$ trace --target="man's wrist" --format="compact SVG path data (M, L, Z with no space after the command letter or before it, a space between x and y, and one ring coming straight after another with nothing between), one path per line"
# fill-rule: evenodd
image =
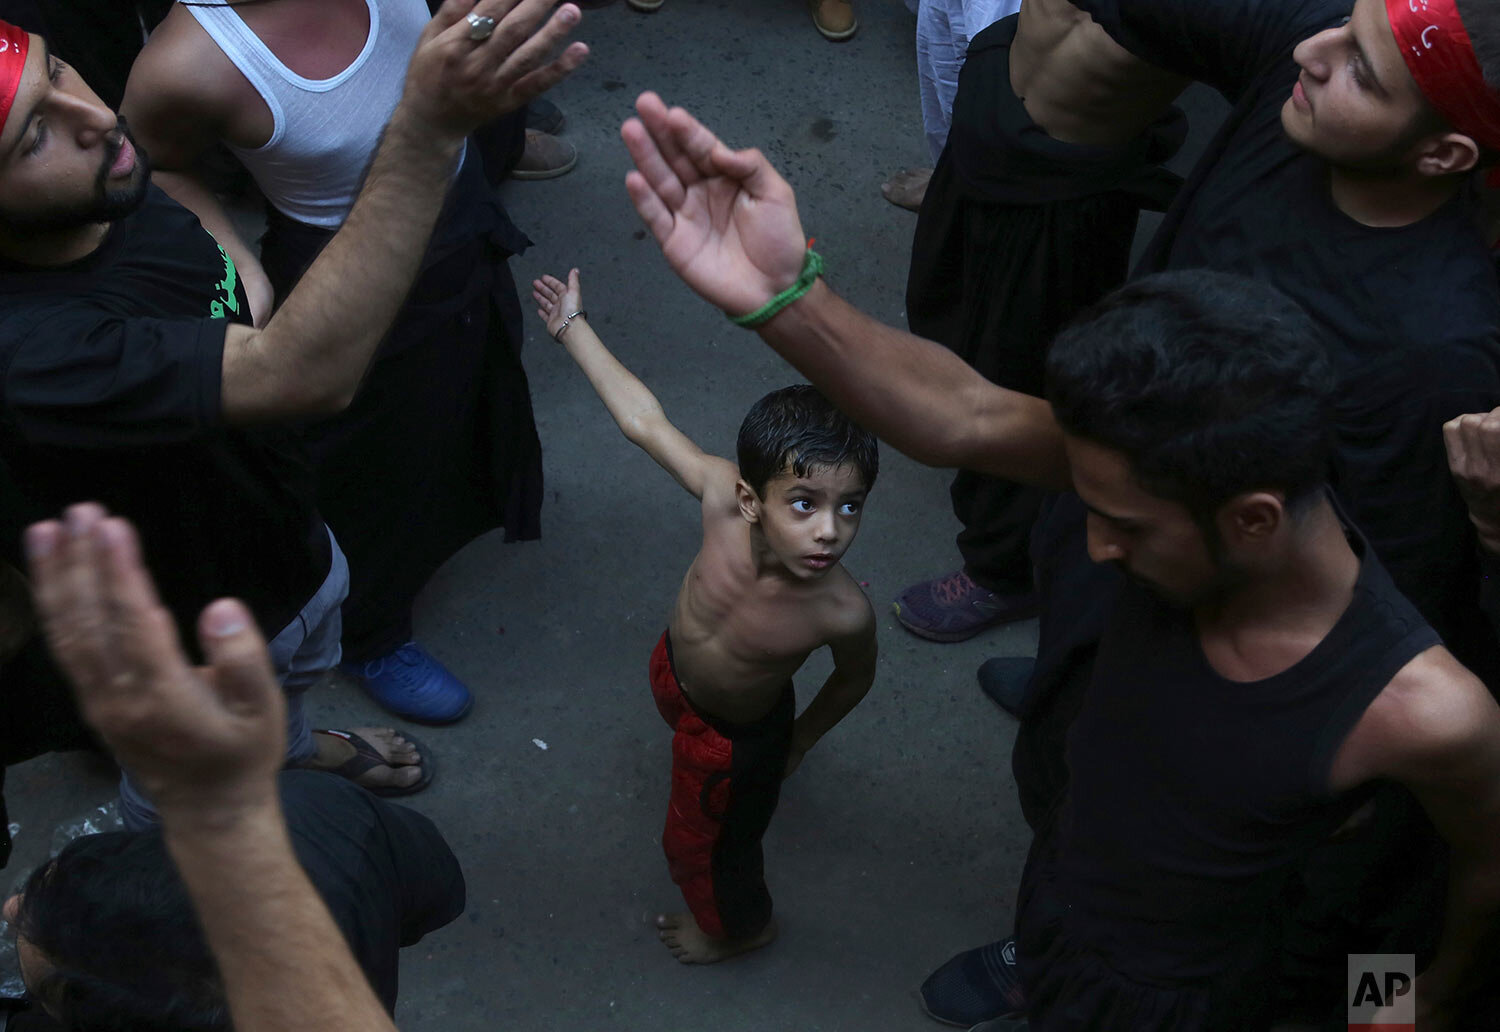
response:
M820 323L819 314L835 295L825 280L819 277L803 295L777 313L774 317L756 328L757 332L765 334L769 331L773 336L788 331L794 335L799 331L793 327L805 328Z
M775 294L756 310L740 315L728 315L730 321L740 327L755 329L767 323L782 311L807 294L821 277L824 267L823 258L809 247L805 252L801 272L789 286Z
M394 111L386 127L382 146L394 146L413 153L439 158L448 163L455 161L467 138L467 133L443 127L440 120L423 114L417 105L408 98L403 98Z
M163 795L156 805L167 841L181 840L186 843L203 844L262 836L272 829L285 828L276 782L273 777L266 785L248 786L241 790L208 794L186 793L175 796Z
M1492 554L1500 554L1500 522L1475 513L1471 510L1470 514L1471 522L1475 528L1480 547Z

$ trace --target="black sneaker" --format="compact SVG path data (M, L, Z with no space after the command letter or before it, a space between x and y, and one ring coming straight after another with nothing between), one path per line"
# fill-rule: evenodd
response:
M977 673L978 683L983 693L1008 713L1018 719L1024 719L1027 692L1035 667L1035 659L1031 657L995 657L983 662Z
M957 954L930 975L919 989L923 1012L937 1021L965 1029L998 1019L1015 1019L1025 1015L1025 999L1016 964L1016 946L1014 938L1008 938Z

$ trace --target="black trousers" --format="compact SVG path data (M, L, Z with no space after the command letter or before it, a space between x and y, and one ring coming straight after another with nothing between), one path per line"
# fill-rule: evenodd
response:
M922 205L914 239L906 300L911 332L944 344L992 382L1039 397L1043 394L1046 350L1053 337L1072 318L1125 280L1141 200L1118 190L1075 199L1032 204L998 203L969 188L958 174L949 147L939 159ZM956 540L971 578L996 592L1023 592L1033 586L1028 541L1043 491L966 470L960 470L950 488L953 510L964 527Z
M450 193L419 278L372 361L357 396L346 412L302 426L304 441L318 470L318 507L348 558L351 590L343 608L345 660L360 663L392 651L411 637L411 606L419 590L442 563L479 534L503 525L508 541L539 537L543 476L528 381L519 354L524 335L522 311L507 259L529 244L494 201L478 163L467 161ZM278 297L284 299L332 234L271 210L261 258Z

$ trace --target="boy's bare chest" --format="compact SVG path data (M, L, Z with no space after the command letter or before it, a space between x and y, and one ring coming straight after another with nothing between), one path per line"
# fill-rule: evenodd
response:
M759 582L730 567L719 565L700 556L684 578L672 619L673 650L678 673L694 703L730 720L752 720L773 705L783 686L814 650L826 644L828 633L826 625L827 591Z

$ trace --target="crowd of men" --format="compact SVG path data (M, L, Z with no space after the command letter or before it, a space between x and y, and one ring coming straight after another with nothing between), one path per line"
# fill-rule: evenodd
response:
M948 133L918 216L907 301L912 333L882 325L843 301L820 275L790 188L757 150L732 151L688 112L646 92L624 128L630 199L677 276L788 360L849 418L920 462L952 469L964 567L897 598L903 625L940 642L996 621L1040 614L1036 660L982 668L982 687L1021 718L1013 776L1034 839L1017 893L1014 934L952 958L921 987L931 1017L972 1029L1261 1030L1288 1021L1343 1027L1348 955L1414 953L1419 970L1410 1003L1421 1029L1490 1029L1500 1013L1500 615L1490 574L1500 553L1500 291L1484 199L1500 150L1500 4L1484 0L1027 0L968 41ZM6 910L39 1011L68 1028L387 1028L395 1004L397 951L461 912L464 876L432 823L377 797L419 791L431 774L420 748L390 727L313 733L301 696L347 649L370 693L398 715L444 723L467 713L468 692L410 641L410 600L439 562L484 529L533 534L540 473L506 257L526 245L487 187L496 128L585 60L577 5L538 0L422 1L269 0L240 12L184 3L166 15L123 85L124 120L43 37L0 22L0 514L14 575L3 581L5 676L25 752L77 735L58 705L58 666L121 768L126 833L81 840L35 872ZM237 238L195 169L220 144L241 160L273 206L261 252ZM550 329L578 358L623 428L639 419L566 289L539 294ZM1184 183L1162 171L1184 136L1174 100L1193 81L1223 93L1232 111ZM763 484L742 462L724 481L721 518L758 548L774 535ZM364 482L408 448L449 454L372 518ZM708 506L699 453L669 439L651 453ZM310 100L287 83L349 81L367 101ZM672 674L682 709L717 729L699 682ZM1140 209L1167 214L1135 268L1128 261ZM758 613L760 646L794 634ZM703 636L738 615L696 613ZM52 660L29 634L33 602ZM810 583L838 559L813 554ZM171 173L151 187L148 158Z

